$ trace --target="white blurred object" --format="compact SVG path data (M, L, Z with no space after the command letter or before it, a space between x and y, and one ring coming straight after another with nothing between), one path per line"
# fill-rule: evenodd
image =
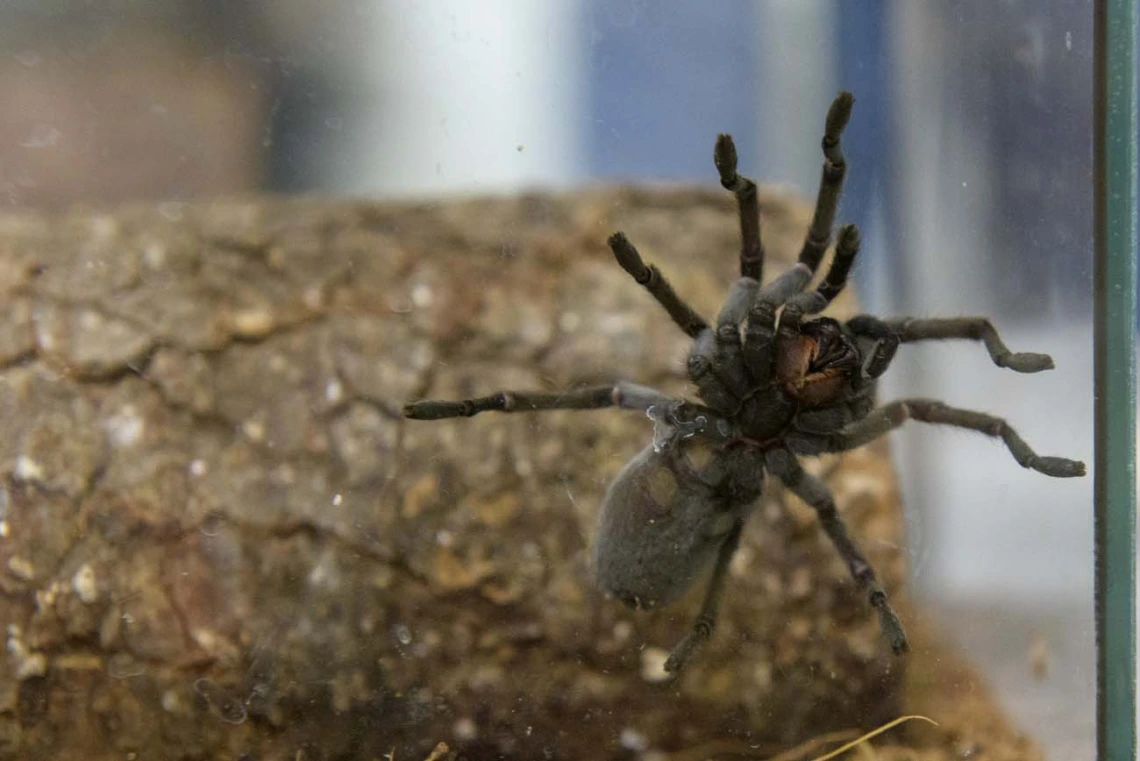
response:
M804 197L814 199L818 182L820 158L818 137L804 138L821 132L823 115L827 112L838 88L836 46L830 42L836 39L837 17L833 0L776 0L761 5L760 45L762 89L765 95L760 113L761 157L764 162L763 183L789 183ZM815 44L804 44L805 41L819 41Z
M1054 479L1020 467L1000 440L960 429L910 422L891 436L911 523L912 574L921 589L936 600L995 602L1003 599L1047 609L1051 605L1075 605L1092 597L1092 478ZM1092 357L1091 324L1036 328L1005 326L1001 334L1012 349L1050 352L1058 366L1053 370L1027 376L994 366L980 342L952 341L904 345L884 381L882 399L922 396L1004 417L1038 453L1092 462L1091 396Z
M448 0L423 4L407 2L384 3L353 21L371 26L360 35L371 40L353 74L359 105L344 126L346 140L338 145L351 159L322 162L329 172L320 183L350 194L417 196L514 190L526 186L560 187L573 181L581 164L573 114L580 113L575 51L581 49L572 2L531 3L526 0L483 0L478 3Z

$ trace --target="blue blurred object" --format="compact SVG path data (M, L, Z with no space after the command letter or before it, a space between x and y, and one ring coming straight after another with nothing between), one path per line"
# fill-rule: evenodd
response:
M580 11L587 45L582 71L586 79L582 110L584 155L590 177L601 179L656 179L716 181L711 152L717 133L730 132L737 136L742 153L754 153L759 104L758 14L754 3L732 2L717 4L713 13L707 5L675 0L653 4L651 9L641 2L612 3L605 0L582 0ZM713 49L717 55L698 54Z

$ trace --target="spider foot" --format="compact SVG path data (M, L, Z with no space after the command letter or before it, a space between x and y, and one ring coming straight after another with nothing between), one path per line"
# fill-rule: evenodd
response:
M706 637L699 636L697 632L692 632L683 639L671 652L664 665L664 670L669 674L675 676L679 674L703 642Z
M1032 469L1049 476L1059 478L1081 477L1086 474L1086 465L1082 462L1054 456L1039 456L1034 459L1030 465Z
M889 625L884 614L880 614L880 623L886 634L890 643L893 654L898 655L902 655L910 651L910 647L909 642L899 619L892 611L890 615L891 620Z
M842 133L846 127L850 118L854 103L854 97L850 92L842 91L836 98L829 109L825 123L825 133L822 143L825 156L830 163L837 166L842 165L844 161L841 153L836 150Z
M737 173L738 158L736 148L731 135L727 134L719 134L714 149L714 163L719 173L722 186L729 190L735 190L740 178Z
M910 650L909 643L900 619L888 602L883 592L872 593L872 604L878 613L881 630L890 643L892 651L895 655L902 655Z
M1053 369L1055 365L1052 358L1046 354L1023 352L1019 353L1011 353L995 358L995 363L1000 367L1011 369L1020 373L1033 373Z
M645 285L652 279L652 273L645 264L636 248L632 245L623 232L617 231L608 238L607 242L620 266L640 284Z
M664 664L664 668L666 672L675 676L680 672L702 644L710 638L714 626L713 618L706 614L702 614L695 622L691 631L672 651Z

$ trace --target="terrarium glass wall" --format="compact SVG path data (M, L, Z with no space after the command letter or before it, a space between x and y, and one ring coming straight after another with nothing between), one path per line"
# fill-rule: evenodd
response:
M475 196L514 196L535 200L537 212L485 212L508 225L491 249L534 305L488 278L469 284L492 301L463 338L478 346L491 329L514 337L514 323L542 322L543 277L533 262L562 261L557 239L533 243L545 193L580 193L617 186L720 192L712 156L717 133L733 133L742 166L774 198L802 197L808 205L817 191L823 118L840 89L856 95L843 143L849 170L837 221L858 224L863 246L852 274L861 309L882 316L988 315L1013 351L1048 352L1056 369L1026 375L995 367L985 349L970 340L905 345L881 383L880 399L925 397L1002 416L1040 453L1093 462L1093 12L1090 3L960 0L952 3L528 1L320 4L295 2L152 2L145 6L16 2L0 8L0 198L14 212L126 203L154 204L166 221L178 223L211 199L281 192L299 198L410 199L450 220L447 203ZM897 469L906 532L898 537L909 616L960 656L988 686L1012 727L1025 731L1047 759L1092 758L1096 725L1092 478L1054 479L1019 466L999 440L952 428L909 422L890 435L890 463ZM624 351L567 338L584 318L563 304L533 377L489 370L492 382L546 381L576 365L607 368L595 352ZM668 220L668 202L632 218L647 260L677 240L693 262L711 261L709 273L731 273L737 245L701 247L701 218L656 232L652 220ZM356 496L375 504L444 501L457 511L474 509L459 492L430 496L429 480L402 480L409 470L363 479ZM524 748L481 723L478 713L449 715L449 736L435 738L476 759ZM606 709L611 743L598 757L669 758L684 742L655 746L653 730ZM619 193L563 213L603 255L611 227L642 201ZM536 495L525 468L515 473L519 491L502 499L524 505L539 499L572 515L578 486L603 479L599 474L566 472L559 489ZM437 313L430 280L377 304L352 303L351 315ZM425 621L406 626L397 614L377 626L404 658L420 658ZM466 382L435 388L381 373L381 385L409 393L461 393ZM233 719L188 665L191 701ZM34 599L41 579L22 579L18 548L8 550L14 593ZM725 640L714 637L702 651L726 655L751 636L730 626ZM729 283L711 274L672 283L681 295ZM672 345L630 350L630 356L665 354L683 378L685 356ZM367 732L369 711L344 710L343 733ZM716 685L661 690L660 700L679 704ZM517 436L482 416L473 436ZM445 550L459 529L423 523ZM422 360L419 350L389 338L404 365ZM401 212L382 212L384 234L396 240ZM642 634L622 621L615 652ZM554 429L538 418L528 424L541 444ZM354 707L357 684L329 689ZM449 688L428 678L415 686L437 697ZM400 430L429 448L430 427ZM84 644L94 670L111 656ZM18 451L3 472L22 483ZM756 758L775 756L771 743L746 749ZM439 631L449 632L447 607L433 615ZM417 277L419 263L404 261L398 277ZM782 678L776 658L758 683ZM688 598L676 616L691 616L700 599ZM455 366L440 361L431 372L446 378ZM460 427L440 429L449 442L464 436ZM556 738L537 745L562 758ZM528 446L501 445L526 461ZM653 437L653 422L627 418ZM375 530L358 521L354 538ZM644 297L628 282L628 302Z

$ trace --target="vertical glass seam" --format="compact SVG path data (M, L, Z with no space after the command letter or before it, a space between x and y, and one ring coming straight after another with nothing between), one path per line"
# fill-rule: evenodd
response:
M1136 758L1136 427L1137 151L1136 0L1097 0L1095 7L1095 191L1096 195L1095 328L1095 510L1098 698L1097 757L1102 761L1131 761Z

